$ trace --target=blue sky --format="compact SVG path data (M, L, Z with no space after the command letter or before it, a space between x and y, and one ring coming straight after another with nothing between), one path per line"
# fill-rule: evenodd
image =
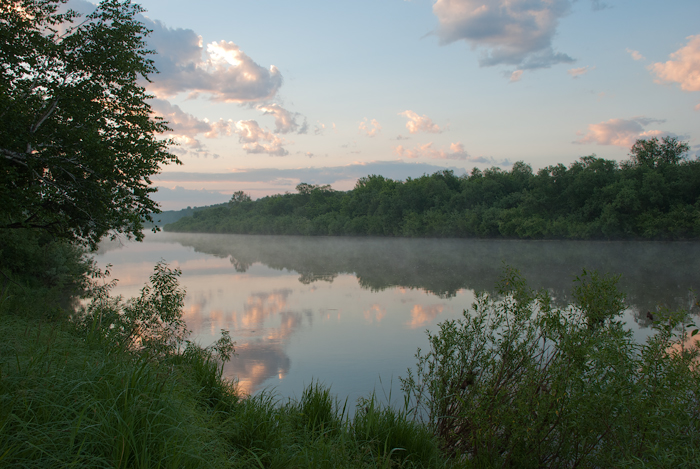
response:
M167 209L226 201L234 191L244 190L255 197L292 190L300 182L327 184L347 191L361 175L379 174L399 180L450 167L458 174L497 165L505 170L521 159L536 169L559 163L568 164L591 153L611 160L625 160L630 146L638 138L673 135L691 143L693 157L700 152L700 7L698 0L651 1L647 0L451 0L297 1L143 0L144 21L153 32L148 42L160 55L153 57L160 72L146 88L154 94L153 109L169 121L180 146L174 149L185 165L165 168L157 183L163 190L155 197ZM85 0L71 0L70 5L83 12L90 8Z

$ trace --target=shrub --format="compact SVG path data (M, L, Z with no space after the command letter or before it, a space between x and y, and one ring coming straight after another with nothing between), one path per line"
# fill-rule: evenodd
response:
M188 332L182 319L185 291L179 287L178 278L181 274L180 269L170 269L164 261L160 261L155 267L148 284L143 287L140 296L124 302L121 297L110 297L109 292L115 283L109 283L93 291L94 297L90 304L82 309L76 314L75 323L87 330L90 338L106 341L113 346L126 351L146 352L155 357L171 354L184 342Z
M444 449L459 460L476 467L608 467L627 464L685 464L700 456L700 375L694 361L698 358L697 345L689 345L685 313L668 314L657 324L657 333L644 345L637 344L619 317L624 308L623 296L615 288L618 278L585 272L576 280L571 307L555 309L546 291L533 292L516 270L507 268L496 297L479 294L471 312L465 311L462 319L443 322L437 334L429 334L430 347L427 353L417 350L417 367L402 380L402 388L414 406L413 417L424 421L441 439Z

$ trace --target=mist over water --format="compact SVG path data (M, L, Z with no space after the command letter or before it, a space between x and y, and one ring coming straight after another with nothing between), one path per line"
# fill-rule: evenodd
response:
M475 290L493 292L506 264L519 269L533 289L546 288L560 306L568 303L573 280L584 269L623 275L618 286L626 294L629 309L624 317L640 341L650 333L645 313L663 307L672 309L689 308L692 304L690 290L700 287L700 243L555 241L293 237L202 234L160 233L147 235L144 243L104 243L95 259L100 265L113 264L113 277L120 279L116 294L135 296L160 258L184 271L180 282L187 290L185 317L193 339L205 345L215 341L221 328L230 330L239 355L224 369L227 375L238 379L242 388L251 393L272 385L281 395L298 395L313 377L327 383L342 397L357 398L382 387L387 391L393 378L393 393L398 395L398 380L413 363L416 347L427 347L426 329L435 331L439 322L460 316L473 302Z

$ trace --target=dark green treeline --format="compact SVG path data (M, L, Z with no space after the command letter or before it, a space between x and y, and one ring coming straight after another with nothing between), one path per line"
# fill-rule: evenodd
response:
M689 239L700 237L700 160L645 161L635 158L622 164L588 155L568 167L561 164L545 168L534 174L530 166L522 162L515 163L510 171L493 168L458 177L451 170L397 182L377 175L361 178L353 190L346 192L333 191L327 186L299 184L296 194L273 195L252 202L245 194L236 193L229 204L202 210L165 227L165 231L302 235L358 235L424 237L473 237L591 239Z

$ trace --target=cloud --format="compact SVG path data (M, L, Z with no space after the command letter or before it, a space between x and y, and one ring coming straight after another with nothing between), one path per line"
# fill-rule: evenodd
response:
M434 124L430 118L426 115L420 116L412 110L407 110L398 114L404 116L408 119L406 126L410 134L416 134L420 132L433 133L442 133L444 129L440 129L438 125Z
M260 66L241 50L235 43L226 41L212 42L204 48L202 38L191 29L169 28L159 21L140 16L139 19L153 32L147 39L148 47L155 50L157 54L153 56L154 64L160 73L150 77L152 82L147 84L147 89L163 99L186 91L193 97L204 95L215 101L234 102L252 102L266 100L275 96L283 81L281 73L274 65L267 68Z
M433 148L433 143L431 142L421 145L419 144L412 149L404 148L401 144L395 147L394 152L399 156L413 159L418 158L445 159L466 160L469 156L461 143L452 143L449 150L440 149L440 150Z
M368 137L373 137L377 135L381 131L382 127L381 126L376 119L372 119L369 123L366 117L364 119L359 125L358 129L365 132Z
M687 36L688 44L670 55L671 60L664 63L655 63L648 67L658 78L655 82L660 83L671 82L679 84L681 89L685 91L700 91L700 35Z
M595 66L592 67L588 66L584 66L586 67L574 68L567 70L567 73L572 76L572 78L576 79L580 76L584 75L591 71L595 69Z
M499 162L493 158L477 157L470 156L465 150L463 144L458 142L450 145L449 149L435 149L432 142L415 146L412 150L399 145L394 148L394 153L401 157L413 159L422 158L439 159L460 160L464 160L476 163L481 163L505 166L511 164L506 160Z
M637 139L648 137L676 136L669 132L658 130L645 130L644 127L654 123L664 123L665 120L640 117L635 117L631 119L611 119L607 121L596 124L592 124L588 126L588 132L580 139L574 142L582 144L592 143L596 143L600 145L612 145L624 147L631 147Z
M166 134L181 146L170 149L174 152L180 154L193 154L196 156L209 156L210 154L206 148L196 137L202 133L207 138L215 138L221 135L230 135L230 127L233 122L221 120L217 122L211 123L205 119L200 119L190 114L185 112L178 106L172 104L166 100L153 98L150 102L153 113L167 121L171 131Z
M700 111L700 103L698 104L694 107L695 112L696 111Z
M271 156L284 156L288 155L288 151L281 146L286 142L268 130L261 128L256 120L241 120L234 123L233 133L238 134L239 138L239 143L243 143L243 149L249 154L254 154L265 153Z
M514 70L510 75L509 82L514 83L512 82L517 82L521 80L523 74L523 70Z
M627 48L626 51L627 52L628 52L635 61L645 60L645 57L639 52L638 51Z
M297 117L304 117L299 113L293 113L283 108L278 104L267 104L265 105L258 105L257 109L263 112L264 115L272 115L275 119L275 133L280 133L284 134L292 132L295 132L299 134L305 134L308 130L308 125L305 118L301 126L297 121Z
M555 34L559 19L569 13L571 5L570 0L437 0L433 6L433 13L438 17L439 25L436 32L443 44L463 40L469 43L474 49L481 48L483 52L479 60L480 66L509 65L516 66L520 69L531 69L546 68L559 63L571 63L575 60L565 53L555 52L552 46L552 39Z
M199 119L191 114L182 111L180 107L172 104L166 100L154 98L150 102L151 108L155 114L162 117L168 122L168 126L172 129L172 133L179 135L185 135L193 137L198 134L212 132L212 127L207 121Z
M592 0L591 4L592 10L597 11L603 10L609 8L609 5L599 0Z

